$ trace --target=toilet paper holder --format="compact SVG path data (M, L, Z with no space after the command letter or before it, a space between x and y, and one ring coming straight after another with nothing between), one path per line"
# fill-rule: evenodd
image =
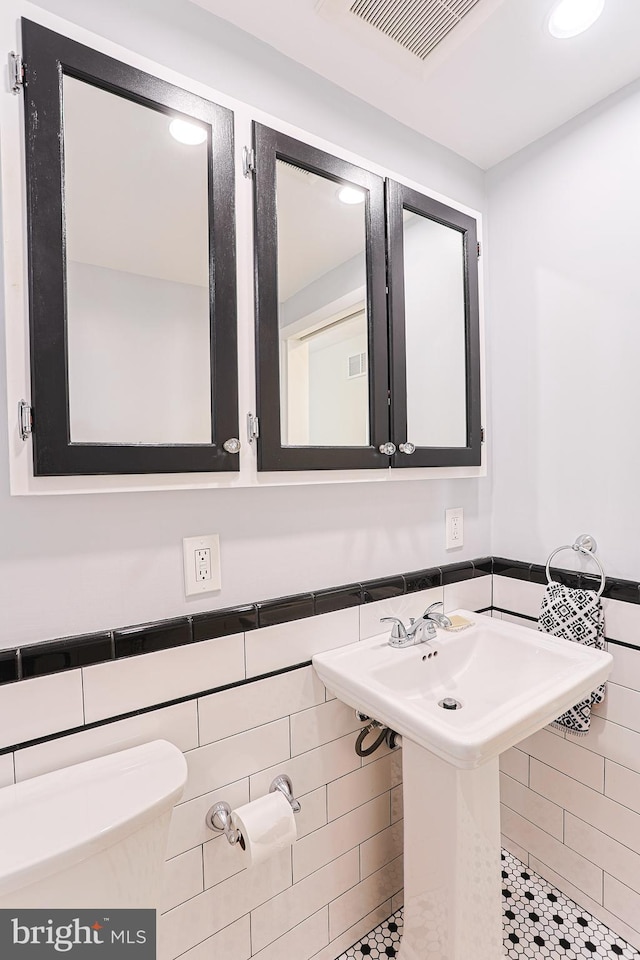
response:
M231 819L231 807L226 801L217 801L208 811L205 818L206 825L212 830L219 833L224 833L228 841L232 845L238 843L243 850L245 845L241 832L233 826ZM269 788L270 793L278 791L283 794L291 806L294 813L300 812L301 803L295 798L291 779L285 773L275 777Z

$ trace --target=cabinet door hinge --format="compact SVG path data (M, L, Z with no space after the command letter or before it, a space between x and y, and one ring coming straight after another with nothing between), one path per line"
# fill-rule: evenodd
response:
M259 438L259 420L258 416L253 416L252 413L247 413L247 430L248 442L251 443Z
M33 411L31 405L24 400L18 402L18 427L20 436L23 441L28 440L33 431Z
M478 259L481 257L482 253L481 242L478 241L477 244L477 255Z
M13 51L8 55L9 75L9 83L10 89L13 94L19 94L23 88L25 83L25 67L21 56Z
M481 444L485 444L485 428L482 426L480 429L480 440Z
M250 178L256 173L256 163L255 150L246 146L243 149L243 174L245 178Z

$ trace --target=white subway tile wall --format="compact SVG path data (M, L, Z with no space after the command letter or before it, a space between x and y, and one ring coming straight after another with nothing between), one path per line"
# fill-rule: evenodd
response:
M8 786L14 783L14 759L11 753L0 756L0 787Z
M533 735L501 757L502 827L505 847L640 950L640 605L610 600L604 600L606 637L631 645L627 648L611 642L608 648L615 661L604 704L594 710L589 735L579 738L548 728ZM516 615L537 616L544 587L495 575L493 604Z
M354 712L327 692L310 666L252 682L254 674L294 666L320 650L360 640L360 609L354 608L317 617L11 685L0 687L0 715L9 745L145 708L146 712L0 755L0 785L20 780L159 737L173 742L185 753L189 776L181 802L175 807L169 834L158 951L159 960L204 960L217 955L231 960L334 957L392 912L392 897L402 894L401 752L381 752L365 762L355 754L354 742L361 725ZM288 772L303 806L297 818L298 838L295 847L256 867L247 868L242 851L206 828L205 815L214 802L224 799L234 808L266 793L275 773ZM240 685L213 694L194 696L201 690L239 681ZM431 590L412 605L418 614L433 599ZM190 695L192 699L165 707L165 702Z
M156 739L164 739L173 743L184 752L198 746L198 714L196 701L192 700L76 733L20 750L15 754L16 781L28 779L64 767L129 748Z
M418 618L432 603L444 601L444 590L441 586L423 591L394 597L373 602L360 607L360 639L364 639L381 634L390 632L390 625L379 621L384 617L397 617L402 619L407 623L410 617Z
M175 809L169 834L158 960L250 959L332 960L403 904L401 751L381 750L363 762L353 751L359 723L351 710L324 690L310 666L253 682L251 676L297 665L319 650L354 642L380 632L381 615L417 616L430 603L444 598L445 609L496 606L511 612L501 616L535 627L519 615L537 616L543 587L504 577L487 576L335 613L1 687L0 722L6 747L126 712L149 708L147 712L0 755L0 785L23 779L156 738L168 739L184 751L190 772L183 800ZM502 822L504 846L640 949L640 606L607 600L607 636L632 645L635 649L610 644L615 663L607 701L594 715L590 735L579 740L547 727L501 756ZM302 803L296 846L263 865L247 869L241 852L207 829L204 815L215 801L225 799L233 808L265 794L274 775L287 772ZM242 685L169 706L162 703L235 681Z
M498 575L493 575L493 606L513 613L537 618L545 588L541 585Z
M353 607L302 620L296 620L255 630L245 634L246 664L247 677L256 676L309 660L315 653L349 644L358 640L359 608Z
M83 692L81 670L77 669L49 676L44 676L0 686L0 749L68 729L80 726L85 722L83 704Z
M444 598L447 611L461 608L474 611L492 606L492 577L487 575L478 577L449 584L444 587Z
M230 684L245 677L243 633L176 647L170 649L99 664L83 668L84 696L86 723L93 722L187 696L199 690Z

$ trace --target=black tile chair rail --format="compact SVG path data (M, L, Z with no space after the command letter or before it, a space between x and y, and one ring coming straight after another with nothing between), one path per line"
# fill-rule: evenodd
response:
M258 617L258 624L260 628L314 616L314 598L312 593L305 593L257 603Z
M19 679L19 664L16 650L7 650L0 652L0 684L2 684L15 681Z
M494 557L492 574L539 584L546 584L546 565L529 563ZM624 579L607 577L602 595L605 598L619 600L631 603L640 604L640 582ZM578 572L552 566L550 572L553 579L570 587L589 589L598 589L601 582L600 576L584 572Z
M442 568L435 567L406 574L404 574L405 588L406 593L418 592L440 586L442 585Z
M466 561L365 581L183 617L28 645L0 652L0 684L8 683L122 658L144 654L345 609L363 604L493 574L539 583L545 582L545 566L501 558L484 557L471 561ZM608 578L603 596L640 604L640 582ZM553 576L570 586L597 586L598 578L552 567Z
M473 578L488 575L492 573L492 569L491 558L482 558L478 560L462 562L447 565L441 568L442 572L442 584L443 586Z
M192 617L193 640L198 641L210 639L216 639L220 637L252 630L258 628L258 614L257 605L249 604L237 607L199 614Z
M314 595L315 614L319 615L360 605L364 602L363 597L363 588L361 583L355 583L341 587L318 591Z
M406 583L402 575L388 577L362 582L363 598L363 602L368 603L403 595L406 593Z
M48 674L95 664L112 659L114 655L113 646L113 636L110 631L96 634L78 636L22 647L19 652L20 674L21 679L27 679Z
M168 649L193 642L193 635L191 618L186 617L179 619L153 623L113 631L116 659Z

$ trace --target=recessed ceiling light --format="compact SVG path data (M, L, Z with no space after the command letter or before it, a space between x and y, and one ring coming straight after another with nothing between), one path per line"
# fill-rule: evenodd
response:
M604 8L605 0L560 0L553 9L549 17L548 26L549 31L554 38L565 39L574 37L591 27L600 16Z
M342 186L338 192L338 199L343 203L352 205L364 202L365 198L365 192L351 186Z
M181 119L175 118L169 123L169 130L174 139L181 143L188 145L197 145L203 143L207 137L206 129L196 124L185 121Z

